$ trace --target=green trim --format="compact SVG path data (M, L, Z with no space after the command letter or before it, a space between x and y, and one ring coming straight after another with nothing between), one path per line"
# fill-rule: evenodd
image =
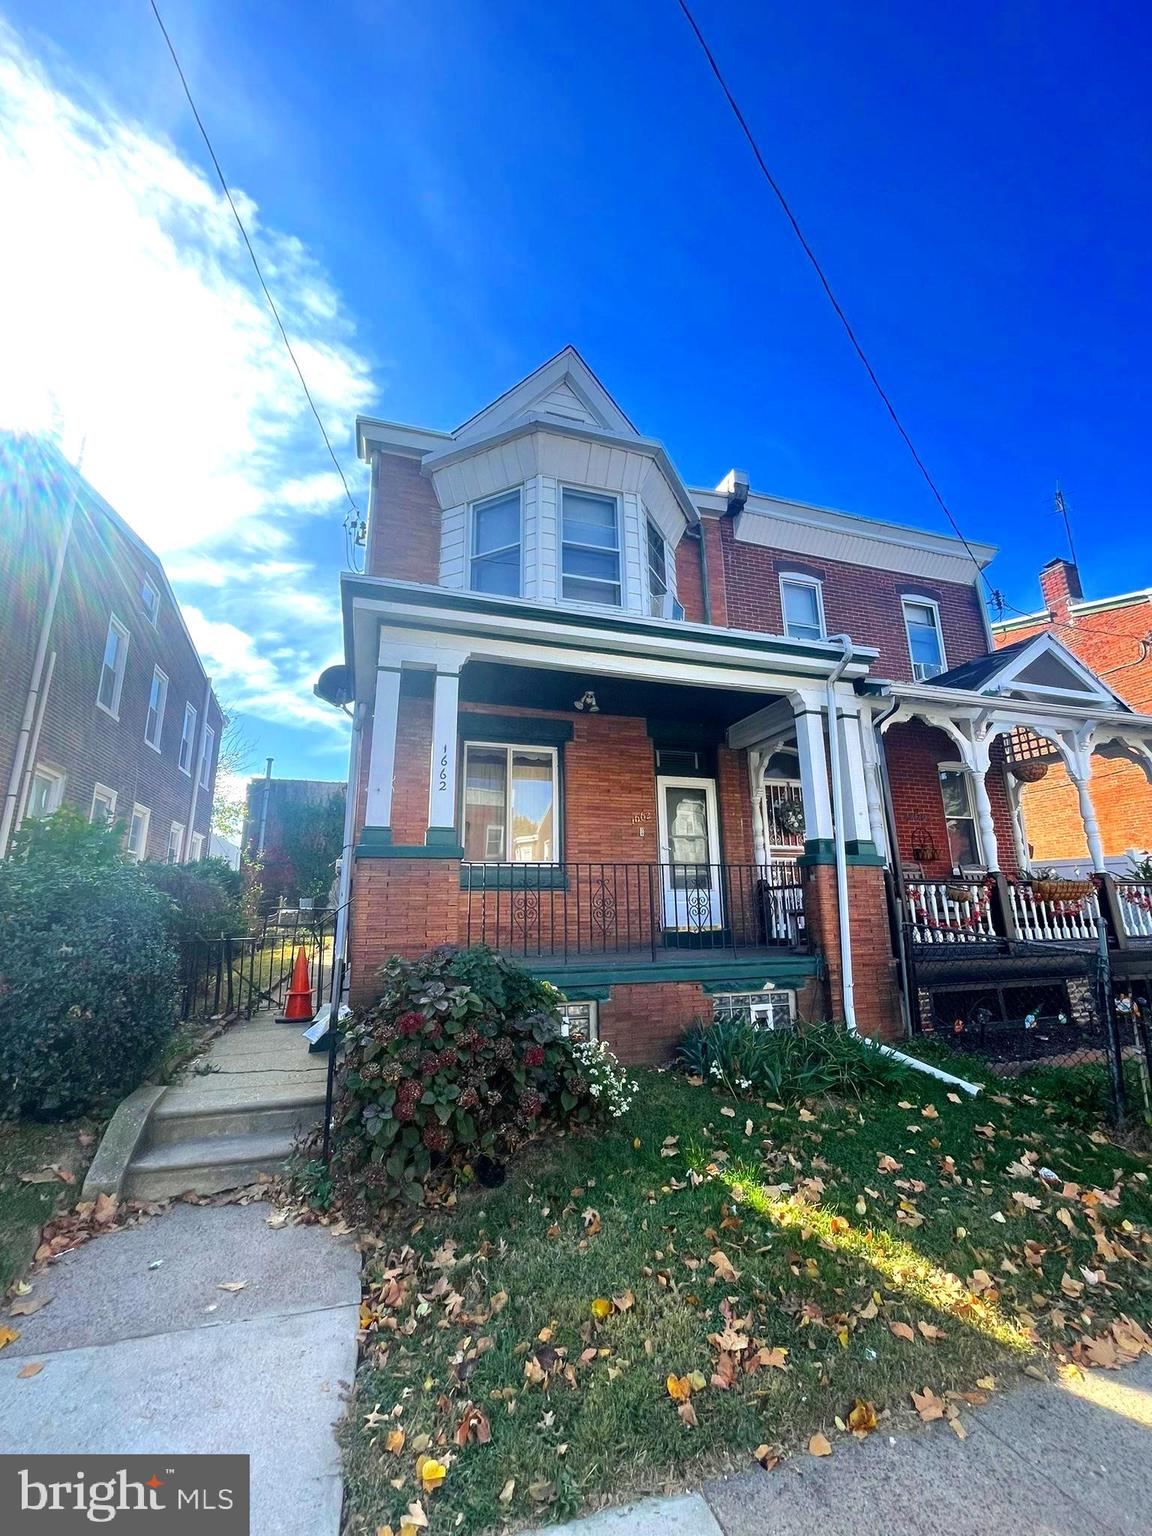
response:
M461 711L458 717L459 737L465 741L489 741L500 744L558 746L574 738L574 722L565 719L467 711Z
M457 830L454 826L429 826L426 831L425 844L430 847L437 847L447 845L457 849L459 845L459 838Z
M674 982L698 982L709 996L715 992L759 990L768 979L788 989L817 974L817 962L814 956L786 954L743 960L721 955L710 961L696 951L693 958L680 962L671 962L613 965L609 956L595 964L573 962L554 964L528 957L519 957L519 962L536 975L550 982L574 1000L589 1000L584 996L575 996L576 989Z
M476 890L568 890L567 871L563 865L499 864L471 863L462 866L460 873L460 887L461 891Z
M611 988L609 984L580 986L569 984L563 991L565 1000L571 1002L607 1002L610 998Z
M845 851L850 856L874 856L878 853L875 843L871 840L850 840L845 842Z
M852 840L845 843L846 865L852 867L886 867L887 861L876 849L875 844L868 840ZM803 853L796 862L802 867L825 866L835 866L835 847L833 839L818 839L806 841Z
M833 865L835 861L835 851L833 839L810 839L805 842L804 851L797 861L801 867L822 866Z
M449 859L460 860L463 856L463 849L458 845L379 845L360 842L353 851L356 859L401 859L424 860Z
M860 867L887 868L887 860L877 852L861 852L856 854L848 853L846 857L846 864L850 867Z
M392 832L390 827L383 827L366 825L362 828L358 850L373 851L392 846Z

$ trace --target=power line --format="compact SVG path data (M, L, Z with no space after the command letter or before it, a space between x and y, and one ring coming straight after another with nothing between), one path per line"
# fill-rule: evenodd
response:
M716 79L765 179L776 198L860 361L919 471L987 588L989 597L1001 620L1007 611L1028 619L1031 615L1007 602L1002 592L993 585L914 444L841 305L819 260L804 233L781 187L767 165L758 143L699 25L685 0L677 0ZM1066 621L1050 619L1047 627L1074 627ZM1067 515L1062 496L1057 491L1057 510L1064 513L1067 528ZM1068 540L1071 548L1071 530L1068 526ZM1116 638L1133 638L1117 634ZM1096 629L1097 634L1110 633Z
M351 493L348 482L316 405L274 300L263 275L259 261L233 198L207 130L197 108L174 45L159 11L155 0L149 0L150 6L168 49L190 108L247 251L257 278L300 382L305 397L318 426L329 456L339 476L350 511L344 525L350 566L355 563L351 557L363 520L359 509Z

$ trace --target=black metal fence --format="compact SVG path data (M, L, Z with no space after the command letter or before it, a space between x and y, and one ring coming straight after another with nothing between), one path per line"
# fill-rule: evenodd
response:
M563 959L587 955L647 955L652 961L675 949L725 950L735 954L766 947L800 949L805 942L801 872L793 860L766 864L659 863L467 864L462 867L465 944L483 943L508 954Z
M283 1006L298 951L303 948L307 961L315 1011L328 996L332 973L335 919L330 911L294 911L269 913L248 935L189 940L179 946L180 1018L203 1020L253 1014L265 1008Z

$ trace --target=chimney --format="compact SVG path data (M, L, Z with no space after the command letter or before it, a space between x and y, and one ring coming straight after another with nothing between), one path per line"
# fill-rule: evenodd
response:
M1071 604L1083 598L1083 591L1077 566L1071 561L1057 557L1043 567L1040 573L1040 584L1044 602L1053 619L1062 622L1071 622Z

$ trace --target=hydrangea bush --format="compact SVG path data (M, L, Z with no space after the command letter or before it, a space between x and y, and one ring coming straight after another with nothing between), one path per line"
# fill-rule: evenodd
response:
M501 956L481 947L461 951L439 950L412 962L395 957L380 971L380 1000L354 1017L347 1034L345 1068L335 1112L334 1193L353 1218L364 1220L397 1196L420 1202L429 1176L483 1156L503 1161L546 1122L564 1119L578 1124L601 1114L622 1114L635 1091L607 1051L567 1041L558 1009L562 994Z

